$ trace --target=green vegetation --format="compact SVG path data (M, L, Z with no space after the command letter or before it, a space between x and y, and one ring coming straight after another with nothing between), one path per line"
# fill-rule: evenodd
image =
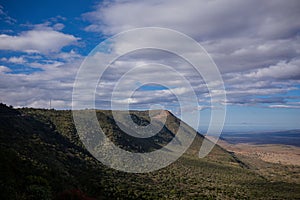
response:
M257 173L253 169L233 155L218 146L204 159L197 158L197 153L204 137L198 135L188 151L176 162L165 168L151 173L139 174L133 174L125 173L108 168L96 160L85 150L78 137L72 119L72 111L62 111L26 108L22 109L14 109L1 104L0 111L0 199L110 199L300 199L300 185L282 180L276 179L270 180ZM97 116L101 125L111 140L124 149L141 152L154 150L166 144L178 128L180 120L169 113L166 125L157 136L145 139L138 139L127 135L120 130L113 119L110 111L97 111ZM134 111L132 117L136 123L144 125L149 124L148 113ZM191 129L185 125L187 131Z

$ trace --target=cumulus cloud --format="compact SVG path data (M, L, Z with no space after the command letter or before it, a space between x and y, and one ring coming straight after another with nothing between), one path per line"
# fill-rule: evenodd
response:
M8 67L1 65L0 66L0 73L3 74L1 73L11 72L11 71Z
M293 60L289 62L286 62L282 61L274 65L272 65L268 67L259 69L246 75L247 77L254 78L267 78L286 79L300 79L300 60Z
M26 52L36 52L45 54L53 52L57 52L63 47L74 43L80 39L70 34L66 34L48 28L44 30L36 29L22 32L18 35L12 35L0 34L0 50L8 50Z
M299 1L295 0L285 1L246 1L230 0L200 1L196 0L184 1L177 0L171 1L156 0L150 1L117 0L109 2L105 1L95 6L93 11L83 14L82 17L90 23L84 30L109 36L131 28L150 26L156 26L174 29L191 36L203 46L215 61L222 75L227 91L227 100L223 104L242 105L265 105L271 108L299 108L299 105L289 104L289 100L293 98L288 93L299 90L300 78L300 39L299 35L300 25ZM0 49L24 52L38 52L40 57L35 59L36 54L26 54L22 56L8 56L0 60L6 65L19 64L42 69L31 74L11 74L11 69L5 66L0 66L1 79L0 89L2 94L7 94L2 100L18 106L26 106L47 107L51 97L54 106L61 108L70 106L73 84L77 70L83 58L76 50L60 51L63 47L76 43L80 38L62 32L64 28L63 19L56 17L44 23L28 26L30 30L24 31L16 35L8 34L0 34ZM193 88L199 99L199 105L184 109L193 110L202 110L211 108L210 97L222 95L220 90L209 91L202 77L186 62L174 54L162 51L156 51L147 49L135 52L120 58L112 64L100 81L96 93L96 104L103 108L110 105L111 94L119 80L128 70L140 66L140 70L133 71L122 84L123 91L118 91L119 99L113 100L120 104L129 102L137 108L143 108L156 103L177 105L176 95L187 96L187 88L183 87L180 80L161 70L153 70L151 63L158 63L170 66L186 78ZM92 63L101 63L125 52L135 44L129 41L137 40L147 46L163 43L170 48L196 58L198 56L190 46L165 34L148 41L150 35L138 35L133 38L114 42L109 51L98 53ZM130 86L142 86L148 80L163 80L165 84L174 85L168 90L164 89L150 90L139 89L129 97ZM100 76L96 72L90 76Z
M300 67L300 43L299 39L300 22L299 1L293 0L287 2L279 1L268 1L270 2L229 0L223 1L200 1L194 0L186 2L177 0L169 1L156 0L152 1L130 1L116 1L100 3L96 6L94 11L83 14L84 18L90 21L90 25L86 27L85 31L99 32L110 35L133 28L152 26L171 28L189 35L202 44L217 64L221 72L226 86L228 101L223 103L244 105L271 104L282 104L287 102L287 97L273 98L272 95L285 95L291 91L298 90ZM200 98L208 99L212 96L219 96L218 91L213 91L209 94L204 82L185 63L175 62L173 57L164 55L160 57L154 54L139 54L140 60L155 60L179 70L176 64L180 64L183 70L179 72L185 75L195 88L200 88L196 91ZM162 42L167 43L171 40L170 45L189 51L188 47L174 39L167 38L163 36L152 41L143 41L154 44ZM118 42L116 50L121 49L121 51L127 48L126 40ZM127 65L134 61L141 62L137 57L132 57L132 61L127 60ZM114 70L114 75L123 70ZM135 38L148 38L143 35ZM136 76L144 77L142 73Z
M61 23L57 23L53 25L53 29L58 31L62 30L65 26L65 25Z
M22 64L26 62L26 59L22 56L18 57L14 56L11 56L13 57L9 57L8 59L4 57L0 59L2 60L0 61L10 62L8 63Z
M78 69L82 60L80 58L69 63L58 63L44 64L40 66L43 67L43 71L38 71L33 73L27 74L18 74L6 73L11 71L10 69L4 66L0 66L1 79L0 80L0 94L7 94L1 96L1 101L5 103L13 105L17 107L30 106L44 108L49 108L49 104L50 98L52 101L52 106L59 109L67 108L71 108L72 94L72 90L75 77Z
M90 26L86 27L86 31L95 31L111 35L132 28L150 26L158 26L175 29L191 36L202 44L212 56L222 72L228 72L246 70L274 65L280 61L289 60L299 55L300 50L298 33L300 28L300 24L299 20L300 16L298 9L300 5L299 1L292 0L288 2L278 1L263 2L259 1L238 1L234 0L220 1L200 1L194 0L186 2L180 1L166 1L157 0L153 1L114 1L111 3L101 3L97 6L95 11L82 15L91 22ZM173 40L173 45L181 46L183 45ZM165 41L160 39L155 42Z
M203 1L193 0L185 2L179 0L171 1L156 0L152 1L132 1L116 1L101 3L98 5L95 11L84 14L85 18L93 22L86 30L93 31L104 32L108 34L114 34L127 29L132 28L148 26L159 26L171 28L178 30L197 38L209 39L218 37L222 38L227 37L234 37L245 34L252 36L258 36L270 38L282 38L289 37L297 34L299 27L299 1L293 0L288 2L278 1L269 1L265 2L257 1L247 1L229 0Z

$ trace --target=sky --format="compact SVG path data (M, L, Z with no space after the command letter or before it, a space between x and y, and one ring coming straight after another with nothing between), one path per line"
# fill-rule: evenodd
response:
M299 117L300 109L300 2L296 0L278 1L257 1L220 0L202 1L195 0L183 1L178 0L168 1L161 0L145 1L121 0L109 1L81 0L67 1L0 0L0 101L15 107L49 108L50 98L52 107L58 109L70 109L72 104L72 93L76 75L83 61L98 44L111 36L134 28L151 27L160 27L176 30L192 38L200 44L214 61L220 72L225 86L227 99L222 104L226 106L225 131L277 130L300 129ZM168 52L146 49L123 56L106 70L96 92L96 107L102 109L109 108L111 93L118 81L130 66L144 66L143 70L134 71L132 78L137 87L133 97L124 97L125 102L130 102L131 109L148 109L156 105L161 105L177 114L178 101L176 101L176 95L188 96L186 88L175 85L170 89L158 84L142 85L144 79L164 80L170 85L175 81L173 76L154 69L149 63L158 63L172 67L184 75L195 90L200 104L190 112L200 113L201 125L200 130L205 130L209 122L212 108L211 96L216 94L210 92L200 76L183 60ZM128 48L124 42L109 44L113 51L104 50L101 59L109 59L118 51ZM157 44L164 42L181 49L186 47L174 38L161 38L150 42ZM146 39L148 35L136 35L137 39ZM128 93L128 88L124 87L123 94ZM133 78L140 77L141 81Z

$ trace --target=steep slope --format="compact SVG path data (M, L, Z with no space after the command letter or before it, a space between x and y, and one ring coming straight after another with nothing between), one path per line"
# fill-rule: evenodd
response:
M272 183L243 167L235 157L218 146L204 159L198 159L197 154L204 136L198 135L189 150L179 160L167 167L154 172L142 174L132 174L120 172L106 167L92 157L85 149L78 138L72 119L71 111L63 111L36 109L22 109L16 110L1 104L0 109L0 177L0 199L64 199L68 198L89 199L213 199L247 199L251 198L264 199L281 199L288 198L292 199L299 198L299 185L282 182ZM166 144L174 134L180 120L167 111L167 124L158 135L143 141L127 135L118 127L113 119L110 111L97 111L98 120L106 129L107 134L116 144L125 149L130 149L134 151L152 151ZM148 112L133 111L131 117L138 124L149 123Z

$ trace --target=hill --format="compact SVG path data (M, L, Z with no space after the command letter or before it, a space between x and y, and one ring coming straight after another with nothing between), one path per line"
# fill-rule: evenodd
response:
M83 146L78 137L72 118L72 111L65 110L61 111L53 110L25 108L21 109L14 109L0 104L0 199L255 199L300 199L299 184L271 180L256 173L233 154L216 145L213 150L205 159L199 159L197 155L203 139L202 135L198 134L193 143L186 153L174 163L167 167L151 173L137 174L125 173L108 168L94 158ZM122 148L137 152L144 152L156 150L167 144L174 135L181 121L166 110L167 118L166 124L157 136L145 139L138 139L127 135L118 127L112 116L111 111L102 111L98 110L97 115L99 122L105 129L107 136L116 144ZM148 111L131 111L131 118L138 124L149 124ZM187 130L192 129L185 124Z

